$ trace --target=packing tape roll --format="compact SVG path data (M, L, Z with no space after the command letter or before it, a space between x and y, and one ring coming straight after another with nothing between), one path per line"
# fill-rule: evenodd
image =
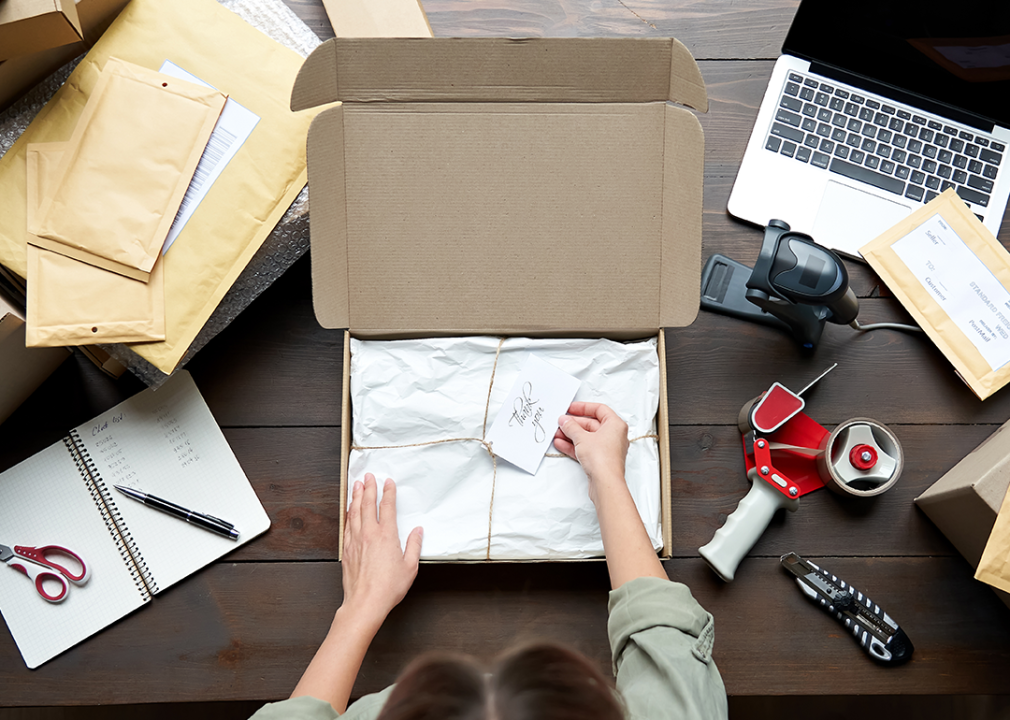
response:
M843 495L859 497L872 497L883 493L896 483L903 469L903 453L897 437L885 426L874 420L866 418L852 418L838 425L827 437L824 443L824 452L818 460L818 472L828 488Z

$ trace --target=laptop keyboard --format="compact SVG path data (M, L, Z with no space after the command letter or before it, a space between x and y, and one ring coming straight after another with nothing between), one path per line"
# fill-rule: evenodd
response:
M768 150L904 197L926 203L951 186L962 198L976 206L976 215L986 208L1005 153L1005 146L991 137L969 128L952 126L948 121L926 116L911 108L812 77L789 72L765 146Z

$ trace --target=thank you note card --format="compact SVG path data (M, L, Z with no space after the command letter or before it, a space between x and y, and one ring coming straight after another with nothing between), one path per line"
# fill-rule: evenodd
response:
M579 380L534 355L530 354L486 437L495 454L531 474L535 474L545 454L552 445L558 418L566 413L580 385Z

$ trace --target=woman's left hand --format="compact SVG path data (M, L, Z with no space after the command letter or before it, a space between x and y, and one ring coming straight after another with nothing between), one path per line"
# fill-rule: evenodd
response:
M423 534L422 527L414 528L407 539L405 550L401 550L396 519L396 486L392 479L385 480L382 498L376 511L377 486L375 476L368 472L363 482L354 483L351 502L346 519L342 568L344 597L342 606L360 619L370 620L377 628L392 608L403 599L416 577Z
M334 618L329 632L293 691L292 697L309 695L330 703L338 713L343 713L349 700L358 671L372 639L391 609L403 599L417 574L422 534L421 527L415 528L407 539L405 551L401 550L396 521L396 489L392 480L386 480L381 502L376 509L377 491L375 477L370 473L365 475L365 481L354 483L351 503L346 516L342 568L344 599Z

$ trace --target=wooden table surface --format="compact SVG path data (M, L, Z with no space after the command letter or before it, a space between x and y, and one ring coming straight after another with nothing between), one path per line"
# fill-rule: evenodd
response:
M702 311L693 326L668 332L668 353L674 558L664 563L671 578L686 582L717 621L716 657L730 695L997 694L1010 692L1010 612L989 589L973 580L970 567L912 500L1010 417L1010 390L980 403L937 350L924 339L886 330L863 335L830 324L817 351L804 356L783 333ZM337 559L342 332L320 329L311 307L309 258L302 259L200 353L188 366L273 521L270 532L155 598L151 604L33 672L26 669L8 632L0 630L0 706L274 699L287 696L321 639L341 598L341 567ZM601 35L676 36L695 54L708 88L711 110L701 117L705 138L704 255L721 252L749 264L755 260L762 232L730 218L724 209L768 77L797 4L795 0L427 0L424 5L436 35L586 36ZM415 654L435 647L490 654L526 637L567 641L609 669L606 623L607 574L603 563L422 566L414 588L384 624L365 661L354 693L374 692L388 684ZM735 418L742 403L777 381L798 388L834 361L840 365L809 398L807 413L827 427L856 416L874 417L894 430L905 448L906 468L896 487L875 501L849 502L824 491L803 498L799 512L775 518L729 585L718 580L697 554L747 491ZM78 354L59 369L1 429L0 469L7 468L143 386L130 375L112 382ZM809 604L779 567L778 557L791 550L821 562L881 603L905 628L917 648L909 665L885 670L870 662L836 622ZM907 317L866 266L848 262L864 322ZM333 35L319 0L287 0L323 40ZM1000 240L1010 242L1010 222L1004 222Z

